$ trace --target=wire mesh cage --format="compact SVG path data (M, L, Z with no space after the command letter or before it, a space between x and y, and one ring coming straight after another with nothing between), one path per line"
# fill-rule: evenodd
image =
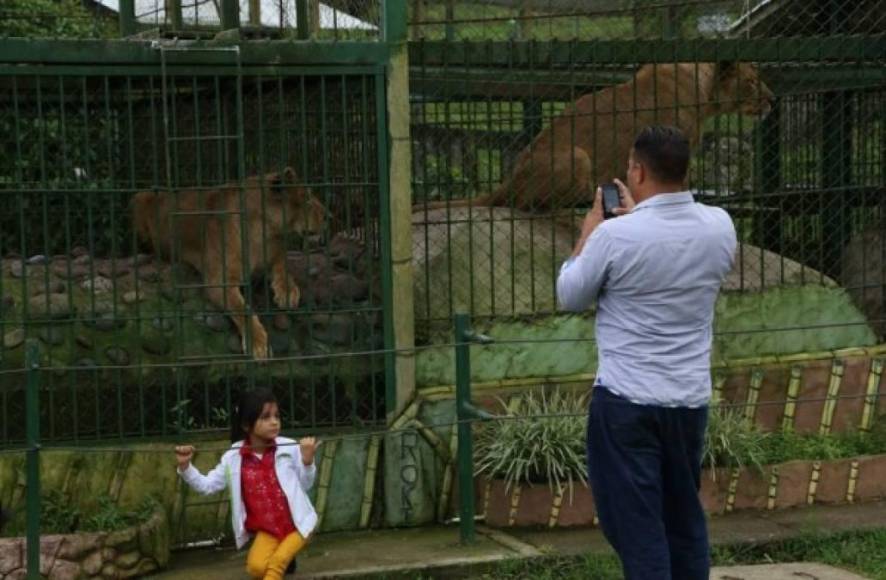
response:
M469 40L473 41L607 39L716 38L745 37L760 38L825 36L833 34L882 34L886 25L881 2L870 0L856 2L759 0L508 0L444 1L409 0L411 38L433 40Z
M787 285L815 284L846 289L882 340L884 291L884 138L883 11L872 3L766 1L762 2L514 2L496 1L468 3L412 4L411 82L417 319L434 335L443 333L452 313L461 309L490 319L555 313L555 282L561 263L571 252L580 218L591 204L595 185L623 176L631 141L641 127L653 123L676 124L690 137L693 153L687 185L699 200L728 209L736 224L741 243L735 271L725 285L731 291L760 291Z
M196 68L163 60L161 67L132 67L122 72L84 72L75 66L56 74L19 67L0 76L0 122L5 136L0 157L0 234L2 317L0 357L6 385L0 396L4 443L22 440L24 426L15 420L25 401L20 375L27 340L38 340L42 351L44 430L48 440L158 435L226 427L231 400L241 389L263 384L276 390L289 428L343 427L382 421L385 410L382 315L378 143L378 76L370 69L265 71L240 65L234 52L214 57L229 62Z

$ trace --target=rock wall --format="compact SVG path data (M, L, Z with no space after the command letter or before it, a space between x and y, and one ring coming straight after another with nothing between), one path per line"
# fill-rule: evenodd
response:
M140 577L163 568L168 564L170 553L169 531L166 519L162 512L139 526L107 533L82 533L66 535L45 535L41 537L40 574L49 580L76 580L94 578L127 578ZM26 543L24 538L0 538L0 580L20 580L26 578Z
M113 365L134 368L122 369L126 378L169 380L157 365L176 361L183 357L203 359L242 353L241 341L228 316L206 301L201 290L202 276L188 265L172 265L145 254L113 260L93 257L83 248L74 248L69 255L20 257L8 256L0 262L0 306L2 345L0 352L0 369L23 368L23 341L33 337L43 342L46 366L62 369ZM334 310L344 308L370 311L380 298L375 260L363 244L338 236L326 247L288 254L288 268L301 291L301 304L297 310L285 311L275 307L263 278L253 280L253 304L270 336L271 346L276 356L368 350L382 343L381 315L373 312L339 315ZM282 376L308 377L317 370L315 365L268 365L267 370ZM206 380L216 380L227 374L241 374L242 366L227 364L222 367L207 365L197 372ZM337 372L362 376L367 365L349 365L346 359L336 364Z

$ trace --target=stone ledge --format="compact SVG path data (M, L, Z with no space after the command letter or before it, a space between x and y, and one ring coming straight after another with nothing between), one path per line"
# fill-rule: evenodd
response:
M170 541L166 517L163 509L159 511L147 521L137 526L111 532L87 533L41 536L40 575L50 580L77 580L91 578L133 578L164 568L169 562ZM0 580L17 580L26 578L26 539L20 538L0 538Z

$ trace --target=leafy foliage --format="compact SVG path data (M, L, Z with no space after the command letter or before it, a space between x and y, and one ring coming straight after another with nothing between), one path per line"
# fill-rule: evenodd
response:
M548 483L552 490L560 492L567 488L571 491L574 481L587 485L587 473L584 436L587 418L587 396L556 389L550 392L538 394L530 391L509 405L501 401L502 405L508 412L508 417L484 426L478 434L475 455L478 471L492 477L504 479L509 490L512 485L528 483Z
M104 532L118 530L145 522L155 513L159 504L155 499L149 496L145 498L132 510L123 511L111 497L104 495L98 498L99 507L95 514L86 519L80 531Z
M739 468L750 466L761 470L765 462L765 453L764 442L767 437L754 423L747 419L739 409L714 406L710 412L705 437L703 465L711 469L722 468Z
M80 532L110 532L141 524L150 519L159 508L159 502L152 496L146 497L132 509L121 509L111 497L105 494L98 497L98 509L92 514L84 514L67 495L57 490L51 490L42 494L41 501L40 530L41 534L66 534ZM19 509L15 515L15 523L4 531L3 535L12 537L24 535L26 530L24 521L25 513L24 509Z
M112 36L116 31L116 23L113 19L92 13L78 0L5 0L0 8L0 37L47 38L103 38Z

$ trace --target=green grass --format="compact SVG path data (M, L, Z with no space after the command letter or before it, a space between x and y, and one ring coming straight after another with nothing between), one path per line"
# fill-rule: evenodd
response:
M848 569L876 580L886 580L886 529L864 532L850 532L833 535L821 533L809 534L798 538L761 546L735 546L715 548L713 554L714 562L719 565L725 565L799 561L808 562L817 562Z
M880 418L869 433L865 435L857 433L842 433L825 436L817 435L800 435L792 432L768 434L763 440L762 445L763 449L762 460L764 464L774 464L794 460L829 460L850 458L866 455L886 453L886 418Z
M621 567L619 560L614 554L588 554L580 557L557 557L529 560L517 560L504 562L490 571L470 578L481 580L504 579L563 580L618 580L622 578Z
M877 531L843 533L835 535L821 534L811 534L785 541L757 546L734 546L714 548L712 556L714 566L744 565L783 562L818 562L853 571L876 580L886 580L886 528ZM560 557L506 562L485 573L469 577L476 580L500 579L505 580L528 579L549 580L618 580L623 578L619 561L614 554L590 554L577 558Z

